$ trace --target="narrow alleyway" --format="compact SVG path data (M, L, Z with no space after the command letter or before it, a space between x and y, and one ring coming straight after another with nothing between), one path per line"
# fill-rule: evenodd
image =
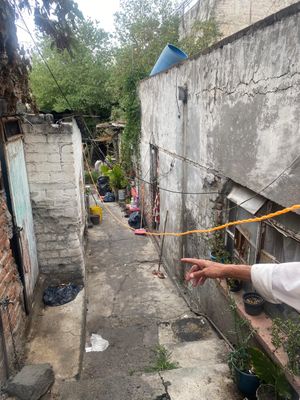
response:
M75 382L65 382L59 387L60 399L87 400L91 399L108 400L184 400L237 398L233 390L226 363L227 348L211 329L204 319L195 317L189 310L185 302L179 295L169 279L160 280L150 272L157 267L158 259L157 253L150 239L133 235L131 231L119 226L106 211L102 224L94 227L89 231L89 244L87 258L87 288L88 304L86 334L87 346L92 334L98 334L109 341L109 346L104 352L85 352L80 380ZM153 350L159 343L172 352L172 360L180 368L169 371L150 373L144 372L156 362ZM116 204L110 204L111 209L122 218L119 208ZM186 340L197 340L190 342L183 342ZM201 337L196 336L200 331ZM205 390L204 380L207 386ZM197 396L202 393L202 397Z

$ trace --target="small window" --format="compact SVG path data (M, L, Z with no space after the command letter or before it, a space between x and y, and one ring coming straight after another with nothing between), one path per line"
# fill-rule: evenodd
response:
M262 240L262 246L261 251L260 262L278 262L276 263L297 261L300 259L300 243L275 229L267 224L264 224L264 232Z

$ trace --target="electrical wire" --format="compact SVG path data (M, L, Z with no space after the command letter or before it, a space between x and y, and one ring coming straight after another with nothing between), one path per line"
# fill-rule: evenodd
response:
M249 198L234 206L226 209L222 210L222 212L227 212L238 207L255 198L262 194L262 193L272 185L282 176L283 176L286 171L293 167L296 162L300 159L300 155L298 155L292 162L292 163L287 166L281 173L268 184L257 193Z
M194 234L204 234L211 233L217 231L222 230L231 226L241 225L256 222L260 222L266 220L300 209L300 204L296 204L291 206L272 213L267 214L262 216L248 219L232 221L224 224L209 228L205 229L200 229L190 230L183 232L145 232L145 235L150 236L166 236L181 237ZM131 231L135 231L135 229L126 224L115 215L105 204L101 199L101 202L109 213L117 222ZM85 154L84 156L90 177L97 192L98 193L97 187L92 175L91 169L88 163Z

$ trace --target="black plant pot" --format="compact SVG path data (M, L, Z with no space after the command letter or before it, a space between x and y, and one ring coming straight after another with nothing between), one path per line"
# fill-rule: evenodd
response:
M260 314L263 310L264 303L264 299L257 293L253 292L248 292L243 295L243 297L244 307L247 314L255 316Z
M273 385L267 384L261 384L258 388L256 392L256 396L257 400L272 400L277 399L275 387Z
M235 372L236 383L239 390L239 391L245 395L250 397L255 395L256 391L260 384L259 378L254 374L247 373L240 370L233 364L233 365Z
M237 280L233 279L227 279L227 283L228 287L231 292L237 292L241 290L242 288L242 281Z

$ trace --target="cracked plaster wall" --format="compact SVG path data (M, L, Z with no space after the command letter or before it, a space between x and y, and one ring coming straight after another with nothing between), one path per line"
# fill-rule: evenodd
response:
M292 168L288 168L300 153L299 128L300 102L300 5L298 4L250 27L232 37L221 42L199 56L143 81L139 89L142 110L141 157L141 176L147 176L150 166L149 142L159 147L160 187L179 192L228 192L227 182L232 180L258 193L279 175L283 175L262 194L283 207L299 203L299 192L294 189L300 186L300 162L295 163ZM167 231L179 231L212 226L221 220L222 197L217 194L203 195L192 194L184 195L161 190L161 230L167 210L169 210ZM181 282L184 272L179 260L181 256L194 257L208 257L209 249L206 236L188 236L183 238L166 237L164 251L165 260L170 271ZM209 312L219 326L227 327L228 316L215 308L210 308L207 300L210 296L208 286L192 291L192 298L198 299L204 311ZM178 99L178 86L187 86L188 98L186 106ZM225 299L215 290L214 297L221 310ZM150 186L145 184L145 199L150 199ZM170 162L175 159L175 167L170 172ZM146 207L151 209L150 200L146 201Z
M25 154L32 206L35 230L37 241L38 258L41 272L47 274L51 281L64 281L77 280L82 281L84 276L84 260L83 237L85 222L84 195L83 186L81 134L74 119L69 123L63 123L59 125L52 124L52 116L27 116L28 123L23 125L25 144Z
M197 21L206 21L213 17L216 20L222 37L228 36L274 13L292 4L296 3L296 0L199 0L190 10L185 13L181 19L179 30L179 34L181 39L190 35L193 24Z

